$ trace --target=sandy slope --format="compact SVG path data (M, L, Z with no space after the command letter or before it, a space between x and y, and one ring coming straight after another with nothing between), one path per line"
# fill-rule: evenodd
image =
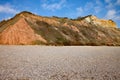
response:
M14 25L8 27L1 33L0 34L0 43L3 44L10 44L8 45L17 44L33 44L34 41L39 40L42 42L46 43L46 40L39 35L34 32L34 31L28 24L25 20L26 19L22 18L21 19L17 21Z
M61 47L47 46L49 47L43 46L0 46L0 80L120 80L120 47L94 47L88 46L90 47L83 46L85 47L77 47L73 46L69 47Z

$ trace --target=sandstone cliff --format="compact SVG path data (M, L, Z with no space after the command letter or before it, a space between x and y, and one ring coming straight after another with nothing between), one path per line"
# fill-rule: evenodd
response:
M95 16L88 16L82 17L78 19L72 19L56 17L57 16L51 17L46 17L38 16L29 12L28 12L25 11L18 14L14 17L11 19L6 21L2 21L0 24L0 44L4 44L17 45L21 44L24 45L34 44L49 45L116 45L116 46L120 45L120 29L118 28L117 27L115 22L111 20L106 20L100 19Z
M14 25L12 25L8 26L6 29L1 32L0 37L0 43L3 44L32 44L32 41L39 40L46 43L46 40L44 39L39 35L35 33L33 29L31 29L31 28L27 23L24 18L19 19Z
M86 22L93 24L96 26L105 27L110 27L117 28L117 26L115 22L111 20L105 20L97 18L96 16L91 15L86 17L85 18Z

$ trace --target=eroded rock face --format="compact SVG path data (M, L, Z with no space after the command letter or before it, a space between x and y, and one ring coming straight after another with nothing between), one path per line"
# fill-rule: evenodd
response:
M120 30L118 27L117 29L116 23L111 20L106 20L100 19L95 16L90 16L90 15L76 19L72 19L56 17L46 17L40 16L27 12L23 12L18 14L17 15L9 20L8 20L3 23L2 21L0 24L0 44L17 45L18 44L28 45L32 44L43 45L113 45L120 45Z
M0 43L3 44L17 44L15 45L20 44L31 44L35 41L38 40L42 42L46 43L46 40L39 35L34 32L32 28L31 30L31 28L27 23L24 18L21 18L20 20L15 23L15 24L8 27L0 34Z
M111 20L98 19L96 16L88 16L90 17L86 17L85 20L89 23L96 25L96 26L107 27L117 28L117 26L115 22Z

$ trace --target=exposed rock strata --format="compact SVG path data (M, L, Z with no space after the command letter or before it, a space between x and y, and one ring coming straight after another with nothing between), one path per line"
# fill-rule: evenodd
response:
M117 26L115 22L111 20L106 20L100 19L95 16L90 15L88 16L82 17L78 19L72 19L57 17L44 17L33 14L29 12L21 12L11 19L9 20L0 22L0 44L19 45L19 44L28 45L32 44L49 45L102 45L119 46L120 44L120 30Z
M0 42L3 44L32 44L32 42L36 40L40 40L42 42L46 43L46 40L39 35L35 33L33 29L31 29L31 28L26 22L24 18L21 18L20 20L13 25L12 25L8 27L1 33L0 38Z

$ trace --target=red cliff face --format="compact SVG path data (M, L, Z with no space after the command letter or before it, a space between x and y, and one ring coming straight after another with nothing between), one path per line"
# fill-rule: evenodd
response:
M32 28L31 30L31 28L27 23L24 18L21 18L21 19L17 21L14 25L8 26L0 35L0 43L3 44L32 44L32 42L34 42L36 40L40 40L42 42L46 43L46 40L39 35L34 32Z
M21 45L19 44L28 45L34 44L45 45L109 45L114 46L112 45L120 46L120 29L118 28L117 27L115 22L111 20L106 20L100 19L95 16L91 16L91 15L83 17L81 17L77 19L72 19L57 17L44 17L33 14L29 12L23 12L16 15L16 16L9 20L0 22L0 44L15 45Z

